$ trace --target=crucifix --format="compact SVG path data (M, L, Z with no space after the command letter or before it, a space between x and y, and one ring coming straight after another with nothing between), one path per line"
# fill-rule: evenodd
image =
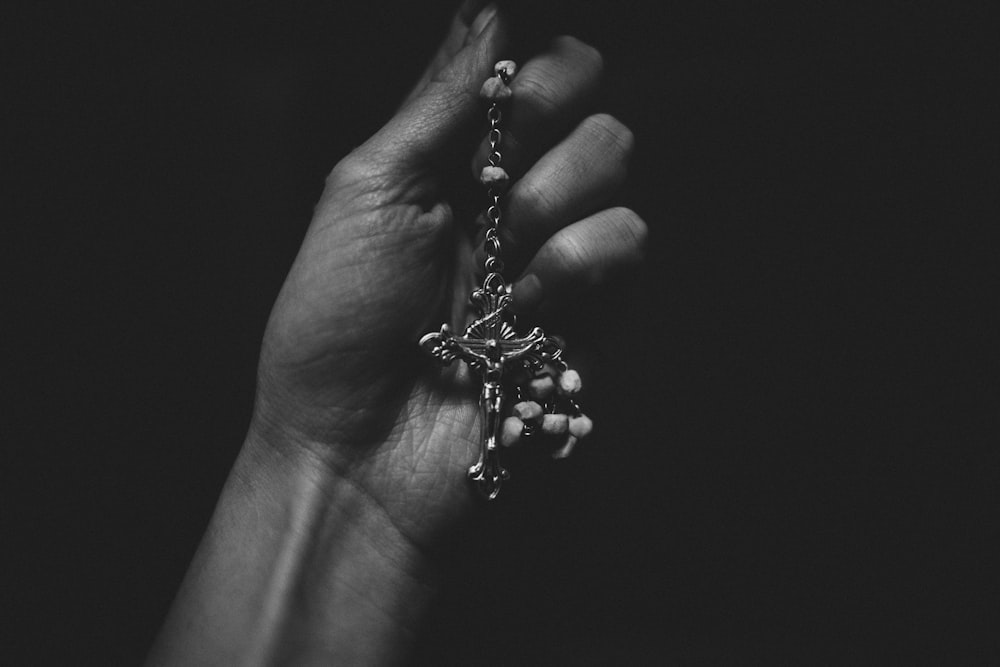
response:
M514 317L505 312L511 297L501 274L492 271L486 277L481 287L474 291L470 298L480 315L461 336L454 335L449 324L442 324L440 331L427 334L420 341L421 346L446 365L457 359L463 361L480 374L482 385L480 404L482 424L480 459L468 471L469 477L486 498L495 500L508 473L500 464L497 443L504 398L504 373L507 366L518 363L531 372L541 370L545 364L560 359L561 350L557 342L537 327L525 336L518 337L513 325Z
M567 441L558 457L568 455L576 440L589 432L591 423L569 396L579 389L579 376L561 361L562 350L557 340L536 327L524 336L519 336L514 327L516 318L507 311L511 301L510 289L502 276L503 266L498 228L501 218L500 201L509 179L507 172L501 167L501 105L510 99L512 92L508 85L517 68L513 62L504 60L495 64L494 73L482 86L480 96L490 103L488 112L490 155L479 180L487 187L490 204L486 211L485 253L485 276L482 285L469 296L478 316L461 335L455 335L448 323L421 338L420 345L445 366L456 360L464 362L481 377L482 387L479 401L482 421L481 447L478 461L469 468L468 475L485 498L495 499L508 474L499 461L498 438L504 408L505 387L517 373L531 377L548 368L558 368L561 396L546 399L538 391L534 397L540 402L521 402L523 422L517 417L507 417L515 422L516 437L532 433L537 425L544 433L566 435ZM557 413L558 404L568 405L572 416Z

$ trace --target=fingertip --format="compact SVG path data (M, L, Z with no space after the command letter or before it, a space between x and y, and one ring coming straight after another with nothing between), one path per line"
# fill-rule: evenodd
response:
M635 259L640 260L644 258L646 247L648 243L649 228L646 223L636 212L631 209L623 207L618 207L611 210L619 215L622 222L622 228L629 236L629 244Z
M540 308L555 296L584 287L598 285L622 271L637 265L643 260L648 230L645 222L631 209L620 207L606 210L562 229L547 241L529 263L523 277L514 286L514 303L538 299Z
M464 0L458 10L457 14L460 19L466 26L470 26L488 0Z
M470 25L469 32L470 39L474 39L480 36L483 32L494 20L498 12L497 6L491 2L480 10Z
M499 10L492 4L481 10L474 22L480 33L457 52L434 75L418 94L414 95L398 113L369 142L374 151L390 154L397 163L408 168L437 167L442 156L449 156L461 146L473 145L475 125L482 104L478 94L483 82L492 74L494 63L501 58L507 44L507 35Z
M598 138L594 143L603 148L606 146L616 154L622 162L627 163L633 154L635 145L635 139L633 131L610 113L598 113L586 118L581 125L585 128L593 128Z
M585 243L589 246L603 246L601 254L609 259L614 258L613 265L625 266L637 263L643 259L648 239L648 227L644 220L632 209L619 206L610 208L589 220L600 223L590 227L590 231L601 236L604 240L598 241L589 238Z
M473 41L479 41L486 45L489 62L485 76L477 82L476 93L484 80L493 74L493 68L496 62L505 57L510 57L506 54L509 46L507 23L505 15L496 4L491 2L482 9L470 27L470 33Z

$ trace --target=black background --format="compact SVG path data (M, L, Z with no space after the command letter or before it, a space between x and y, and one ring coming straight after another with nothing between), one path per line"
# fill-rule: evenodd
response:
M632 128L638 141L629 190L621 198L650 224L646 267L596 293L590 312L575 302L559 323L589 384L585 400L600 430L578 455L557 467L517 467L505 494L473 532L456 536L447 584L419 646L419 664L679 664L981 662L998 660L996 559L987 547L998 533L996 246L989 235L998 222L997 40L984 5L943 8L900 2L861 7L797 4L793 8L732 3L506 2L527 56L557 32L573 33L603 50L609 71L601 105ZM28 656L12 664L137 664L143 657L183 576L249 422L257 351L269 309L300 241L329 167L387 120L445 31L450 5L320 2L107 4L72 10L57 5L7 6L5 124L7 316L5 507L6 542L5 651Z

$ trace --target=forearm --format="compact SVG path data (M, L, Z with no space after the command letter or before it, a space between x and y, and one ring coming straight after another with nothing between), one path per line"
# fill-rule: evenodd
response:
M213 517L151 656L150 665L343 663L348 664L385 664L401 660L432 592L428 579L429 566L417 549L398 532L380 508L364 492L335 473L306 448L277 447L254 436L247 441L226 484Z

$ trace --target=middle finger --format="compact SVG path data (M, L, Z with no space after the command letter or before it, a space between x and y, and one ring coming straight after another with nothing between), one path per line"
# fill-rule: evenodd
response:
M523 177L514 183L505 201L505 214L497 228L509 275L516 275L544 242L561 229L603 207L617 192L625 180L634 137L627 127L610 115L597 114L587 118L564 140L539 159ZM480 245L475 263L480 266L485 260L485 249ZM485 233L485 216L482 217L480 239Z

